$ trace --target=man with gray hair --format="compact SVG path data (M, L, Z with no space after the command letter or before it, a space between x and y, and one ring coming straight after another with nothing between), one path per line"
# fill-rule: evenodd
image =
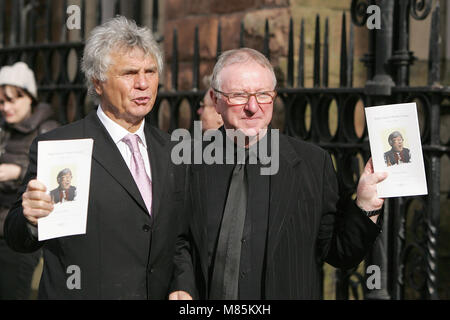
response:
M356 201L352 201L344 207L338 205L338 185L330 155L324 150L312 144L274 132L270 128L276 91L276 80L272 66L265 56L250 47L223 52L214 68L211 97L217 111L223 118L224 126L220 130L225 138L234 141L228 130L236 130L245 136L245 153L251 154L253 146L261 147L268 140L272 158L279 159L279 164L271 175L262 175L260 169L264 164L259 155L256 163L249 162L229 164L193 165L190 171L190 189L192 200L187 209L191 216L189 227L180 235L177 247L175 275L170 299L256 300L263 299L316 299L320 297L320 279L322 262L326 261L336 267L348 268L357 266L364 257L380 232L379 217L384 200L377 197L376 184L386 178L386 173L374 173L371 160L367 163L358 185Z
M9 213L5 227L6 240L11 248L23 252L31 252L43 246L44 264L38 298L47 299L167 299L173 267L172 261L176 238L176 226L183 211L185 171L184 166L175 166L170 160L171 143L168 135L151 126L145 121L145 117L152 109L155 102L162 65L161 53L149 29L138 27L134 22L122 17L117 17L94 29L86 43L82 63L89 91L99 103L98 109L92 111L83 119L38 137L33 143L30 150L30 164L21 190L19 199ZM38 219L47 216L54 208L51 198L43 184L36 179L37 141L75 139L92 138L94 142L91 172L86 234L53 239L39 242L37 238ZM74 275L72 270L78 270L78 274ZM78 285L71 284L76 279Z

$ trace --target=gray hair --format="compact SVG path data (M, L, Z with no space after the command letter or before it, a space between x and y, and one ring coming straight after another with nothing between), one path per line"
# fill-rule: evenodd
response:
M253 49L249 48L240 48L226 51L221 54L217 62L214 67L212 76L211 85L214 89L221 90L221 83L220 72L227 66L234 64L243 64L252 61L257 63L271 72L273 79L274 88L276 87L277 81L273 68L269 60L261 53Z
M389 143L392 147L393 140L394 138L401 137L403 140L403 138L402 134L398 131L395 131L393 132L389 135L388 140Z
M85 76L88 93L98 99L98 96L94 87L93 80L106 81L106 74L111 63L110 54L113 49L123 48L130 49L137 47L143 50L146 55L152 55L156 61L159 75L162 75L163 65L163 59L161 51L149 28L145 27L138 27L134 20L129 20L123 16L116 16L116 17L99 26L95 27L90 34L85 46L81 66Z
M68 168L66 168L64 169L59 172L57 176L57 181L59 185L61 182L61 178L65 175L70 174L72 177L72 173L70 169Z

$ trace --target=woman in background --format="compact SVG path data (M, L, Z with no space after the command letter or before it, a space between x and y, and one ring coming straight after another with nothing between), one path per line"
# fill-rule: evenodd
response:
M37 90L34 72L24 62L18 62L11 66L6 66L0 69L0 111L1 115L0 124L0 299L29 299L33 273L39 261L40 253L26 254L17 253L7 247L3 234L3 226L9 209L16 200L16 194L28 166L28 156L29 148L34 138L38 135L58 127L58 122L50 119L53 115L52 108L47 104L37 102Z

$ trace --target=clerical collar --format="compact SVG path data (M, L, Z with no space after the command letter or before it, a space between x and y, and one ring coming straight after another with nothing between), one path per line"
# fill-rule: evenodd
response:
M218 129L221 131L224 137L224 148L225 150L224 155L226 162L224 163L244 163L255 164L260 163L263 157L270 157L271 153L271 127L269 126L265 135L255 143L246 148L238 145L227 136L224 126ZM232 155L233 159L230 158Z

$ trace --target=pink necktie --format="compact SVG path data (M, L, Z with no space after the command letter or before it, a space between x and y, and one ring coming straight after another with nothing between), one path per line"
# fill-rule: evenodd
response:
M140 139L138 135L133 134L129 134L121 140L126 143L130 149L132 153L131 166L131 172L134 179L138 187L142 197L151 216L152 196L152 183L147 174L145 170L144 162L141 154L139 150L138 142Z

